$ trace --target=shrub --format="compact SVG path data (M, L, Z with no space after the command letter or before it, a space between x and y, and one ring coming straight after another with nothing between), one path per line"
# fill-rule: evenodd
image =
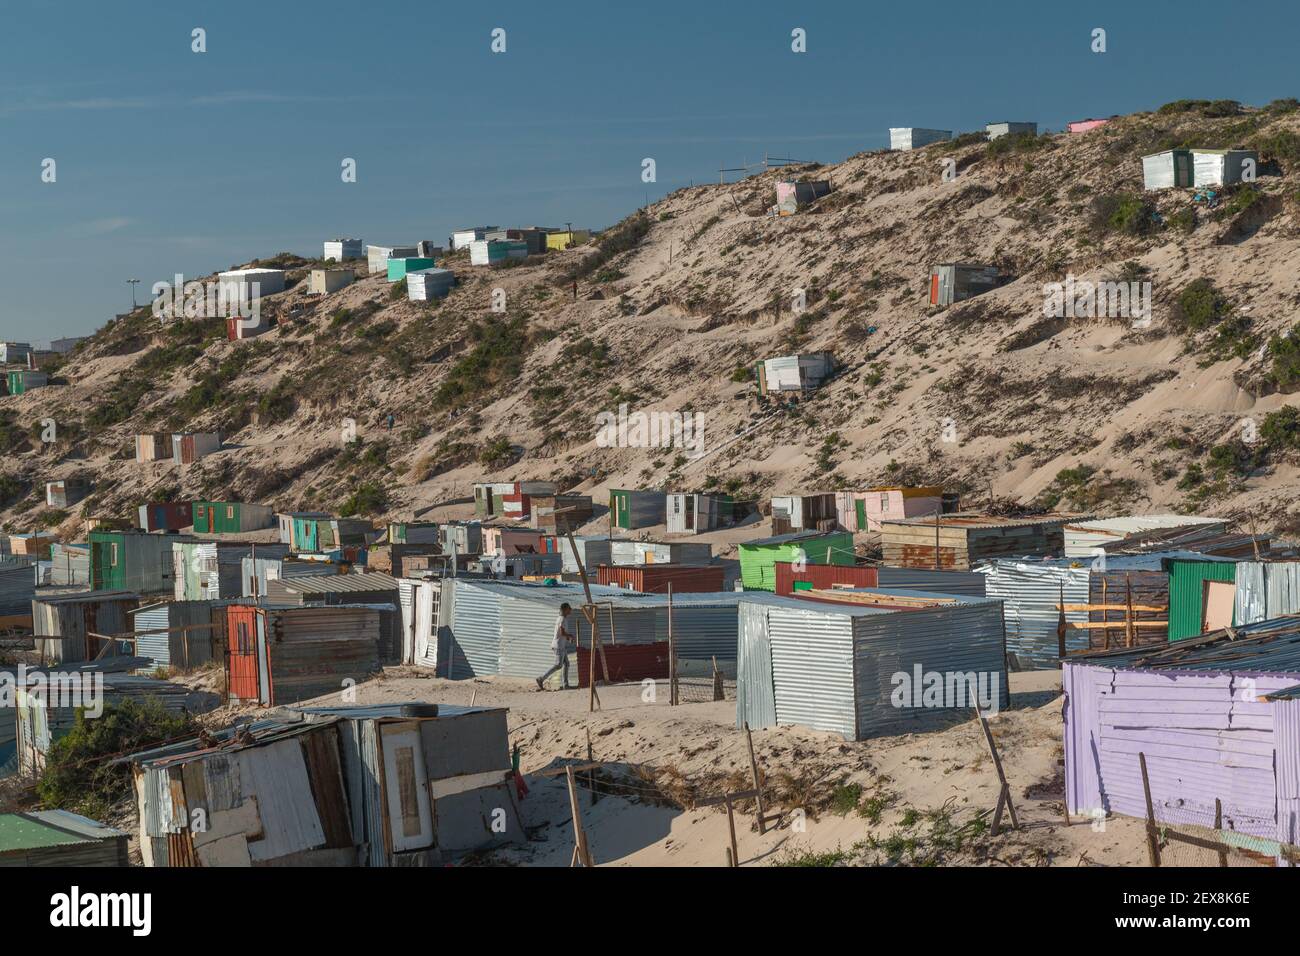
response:
M1270 448L1293 450L1300 449L1300 409L1290 404L1266 415L1259 429L1259 435Z
M110 763L111 758L156 746L164 742L185 737L197 731L196 723L191 715L168 713L157 700L125 698L121 703L104 705L103 713L97 718L88 720L83 710L78 710L73 728L51 747L37 785L37 793L43 804L51 808L68 809L100 818L116 803L129 795L131 788L129 765Z
M1155 208L1150 199L1140 194L1124 193L1113 193L1096 197L1092 203L1092 225L1095 231L1133 236L1146 236L1154 231L1155 223L1153 216Z
M1273 365L1269 376L1278 388L1284 391L1292 391L1300 382L1300 324L1285 335L1274 335L1269 341L1269 352L1273 358Z
M744 383L750 381L754 375L753 370L749 367L743 364L737 366L732 372L730 376L730 381L734 383Z
M1279 130L1267 133L1262 133L1254 137L1251 144L1259 151L1261 160L1266 161L1274 160L1289 163L1300 161L1300 135L1290 130Z
M1210 280L1205 278L1198 278L1186 286L1179 295L1172 310L1172 323L1177 330L1187 332L1197 332L1202 331L1214 325L1228 313L1229 305L1227 301L1218 291Z
M386 510L388 503L388 492L380 483L373 481L367 481L359 485L353 492L339 507L339 514L343 517L352 517L360 515L374 515L379 514Z

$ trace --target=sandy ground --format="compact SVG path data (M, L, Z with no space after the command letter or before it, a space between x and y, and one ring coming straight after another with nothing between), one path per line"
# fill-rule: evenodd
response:
M986 832L997 797L997 778L977 722L965 719L942 731L856 742L794 726L754 732L754 746L773 805L785 812L778 826L759 834L751 801L743 803L735 819L741 865L810 863L1036 865L1145 865L1140 822L1116 816L1096 830L1091 821L1076 819L1067 827L1062 816L1059 675L1053 671L1011 674L1012 707L991 721L1022 827L993 837ZM589 714L587 691L538 691L525 681L498 678L452 682L398 669L358 688L358 703L411 701L508 706L511 741L521 747L522 766L530 791L520 806L530 842L478 860L503 865L568 866L573 852L573 833L565 778L537 774L585 757L589 732L595 758L608 764L600 779L626 795L580 793L580 807L591 851L598 866L724 866L729 842L726 812L720 806L683 809L696 799L750 788L745 734L736 728L734 702L691 703L670 708L665 685L655 687L655 701L645 701L640 684L600 688L601 710Z

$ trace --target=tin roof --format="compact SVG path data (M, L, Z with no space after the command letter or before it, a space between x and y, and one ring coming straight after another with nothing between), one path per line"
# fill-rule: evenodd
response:
M93 590L89 591L43 595L37 595L34 600L44 604L54 605L63 604L90 603L119 600L138 600L141 595L132 591L124 591Z
M63 810L46 810L33 812L0 814L0 853L83 843L128 836L124 832L105 825L89 818Z
M294 709L306 715L337 717L343 719L363 720L376 719L420 720L448 718L477 713L506 712L509 708L501 707L477 706L473 707L429 702L404 702L385 704L332 706L299 707ZM438 712L437 717L418 717L402 714L403 708L412 704L419 706L437 706Z
M830 535L843 534L848 532L830 531L825 532L813 530L804 530L739 543L739 547L776 545L830 536Z
M935 516L881 520L881 525L900 525L929 527L956 528L988 529L1028 527L1043 525L1061 524L1091 517L1087 515L1056 513L1035 516L1009 517L992 516L973 513L953 513L939 516L937 522Z
M1234 628L1225 628L1202 635L1144 648L1091 651L1071 655L1067 661L1122 669L1189 670L1223 671L1228 670L1300 672L1300 615L1288 615Z
M300 593L368 592L398 589L397 579L390 575L382 572L365 572L356 574L328 575L312 575L292 576L279 579L279 583L287 590Z

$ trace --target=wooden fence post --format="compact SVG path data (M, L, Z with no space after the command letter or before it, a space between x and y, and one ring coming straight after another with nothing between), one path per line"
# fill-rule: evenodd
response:
M1146 817L1146 833L1150 862L1152 867L1160 867L1161 863L1158 837L1145 754L1140 751L1139 759L1145 799Z

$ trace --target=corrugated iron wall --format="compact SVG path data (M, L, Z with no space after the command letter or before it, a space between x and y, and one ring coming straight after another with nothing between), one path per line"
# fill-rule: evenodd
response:
M784 596L795 594L795 581L809 583L816 589L831 589L834 584L843 584L858 587L875 587L880 584L878 568L871 566L809 564L797 572L793 570L793 563L785 561L775 563L775 593Z
M448 678L459 679L500 673L502 609L497 595L463 582L456 582L454 612Z
M1060 613L1056 607L1063 595L1066 604L1083 604L1089 601L1089 567L1062 567L1055 565L1000 561L987 572L986 596L1003 600L1007 650L1014 655L1021 669L1041 670L1057 668L1059 655L1058 626ZM1088 649L1089 643L1088 630L1068 629L1066 635L1066 653ZM1067 623L1085 623L1088 619L1087 612L1072 611L1065 614Z
M737 727L756 729L776 726L777 722L771 652L767 623L768 607L757 603L743 602L739 605L737 680Z
M645 593L667 593L670 585L674 593L700 593L722 591L725 578L725 570L721 565L687 566L664 565L630 566L622 567L603 565L598 568L597 580L599 584L626 588Z
M815 729L837 732L849 739L855 739L856 726L852 619L846 615L773 607L768 609L767 623L775 698L776 723L780 725L798 724Z
M1275 700L1273 706L1276 764L1276 795L1277 819L1276 840L1293 844L1300 843L1300 699Z
M1235 581L1236 562L1180 560L1170 560L1169 565L1169 640L1173 641L1202 634L1203 596L1203 586L1206 581Z

